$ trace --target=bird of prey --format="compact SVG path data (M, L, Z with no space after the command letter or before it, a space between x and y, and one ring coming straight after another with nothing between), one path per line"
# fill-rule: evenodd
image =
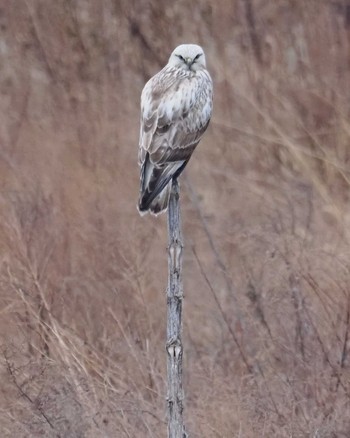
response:
M184 169L207 127L211 118L213 89L211 77L206 69L205 55L201 47L194 44L182 44L173 51L166 66L146 83L141 96L141 121L139 147L139 163L141 167L140 182L140 193L138 207L140 215L148 211L156 215L167 209L173 179L177 178Z

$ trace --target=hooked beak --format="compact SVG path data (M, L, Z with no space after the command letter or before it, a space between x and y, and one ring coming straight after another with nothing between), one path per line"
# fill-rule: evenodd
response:
M186 59L185 57L186 66L187 64L190 69L193 63L193 59L189 57L187 57Z

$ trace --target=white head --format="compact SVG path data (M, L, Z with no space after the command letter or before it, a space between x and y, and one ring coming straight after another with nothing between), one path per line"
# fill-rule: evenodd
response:
M194 71L201 70L206 68L206 64L205 57L203 49L199 46L194 44L181 44L172 52L167 65L181 69Z

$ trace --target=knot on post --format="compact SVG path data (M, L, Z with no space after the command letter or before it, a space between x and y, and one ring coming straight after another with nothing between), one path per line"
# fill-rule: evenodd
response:
M171 242L168 249L169 249L170 262L172 267L172 271L178 275L179 275L180 271L180 266L183 247L183 246L178 239L175 239L175 240Z
M178 338L173 338L169 340L168 340L166 344L166 349L168 354L171 358L178 359L182 353L182 344L180 339Z

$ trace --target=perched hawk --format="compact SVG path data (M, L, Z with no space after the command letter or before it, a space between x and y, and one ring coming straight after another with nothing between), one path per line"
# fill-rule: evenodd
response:
M155 215L167 209L171 189L172 179L177 178L185 167L202 136L208 126L212 111L212 100L213 90L211 77L206 69L205 56L202 47L192 44L184 44L177 47L172 53L166 66L146 83L141 96L141 121L139 147L139 163L141 167L140 184L140 194L138 207L140 214L149 211Z

